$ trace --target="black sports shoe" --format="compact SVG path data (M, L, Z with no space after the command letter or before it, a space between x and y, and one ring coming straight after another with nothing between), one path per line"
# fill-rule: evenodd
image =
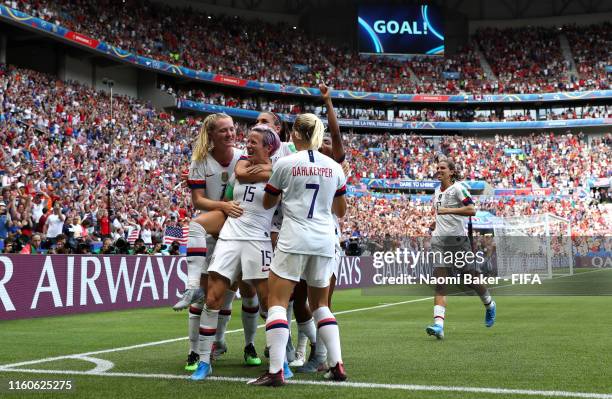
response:
M187 371L195 371L197 368L199 360L199 355L195 352L193 351L189 353L185 367L186 372Z
M283 373L282 369L277 372L278 373L272 374L267 372L258 378L254 380L247 382L248 385L261 386L269 386L276 387L281 386L285 384Z
M344 365L340 362L338 362L335 366L328 369L324 376L327 379L334 381L344 381L348 378L345 372Z

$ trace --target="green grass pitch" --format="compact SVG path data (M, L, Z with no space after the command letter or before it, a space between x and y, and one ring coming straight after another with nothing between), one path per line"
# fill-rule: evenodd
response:
M12 367L18 369L50 370L48 374L1 370L1 366L25 361L119 348L186 336L187 317L185 312L176 313L167 308L158 308L0 322L0 397L43 397L40 393L8 392L8 380L72 379L75 389L70 392L45 392L44 397L61 398L226 398L309 398L332 397L369 398L474 398L579 397L578 392L592 398L612 398L612 299L604 296L497 296L498 316L496 326L486 329L483 323L484 310L477 297L449 297L444 342L425 335L424 328L432 319L432 300L427 298L365 295L359 290L337 291L334 300L334 311L341 312L353 309L362 310L338 314L344 358L351 385L336 384L322 385L322 375L310 376L296 375L294 380L301 382L276 389L250 387L237 378L257 377L265 368L245 368L242 363L243 336L241 330L227 334L228 353L213 364L214 376L231 379L190 382L183 368L188 342L182 339L161 344L89 355L112 363L112 368L98 375L83 375L96 366L91 361L64 358L45 362ZM241 329L240 304L236 301L228 330ZM263 329L258 329L257 348L262 353L265 338ZM382 304L395 305L373 308Z

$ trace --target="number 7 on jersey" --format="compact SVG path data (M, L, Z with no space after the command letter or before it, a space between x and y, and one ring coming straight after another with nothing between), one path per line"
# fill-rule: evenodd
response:
M319 191L320 186L319 184L307 183L306 185L306 189L310 189L314 190L314 191L309 211L307 218L309 218L309 219L313 217L314 207L315 202Z

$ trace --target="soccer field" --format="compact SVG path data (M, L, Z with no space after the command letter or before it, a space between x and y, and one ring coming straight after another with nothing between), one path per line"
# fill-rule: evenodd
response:
M416 398L494 398L559 397L612 398L612 341L609 336L612 329L612 302L609 297L557 297L497 296L498 318L494 328L486 329L483 323L483 308L477 297L450 297L444 342L425 335L424 327L431 322L432 298L396 296L364 296L359 289L337 292L334 305L341 331L343 354L349 378L348 383L327 383L321 375L311 376L297 375L288 386L276 389L245 386L246 380L259 375L265 368L244 368L242 360L243 339L240 317L240 306L235 306L227 337L229 352L213 364L214 377L202 382L189 381L183 368L187 350L185 313L174 313L168 307L37 319L0 322L0 367L1 397L29 397L40 393L8 393L8 380L45 379L72 379L74 391L47 393L45 397L98 398L216 397L287 398L339 397ZM265 332L259 329L256 348L263 353Z

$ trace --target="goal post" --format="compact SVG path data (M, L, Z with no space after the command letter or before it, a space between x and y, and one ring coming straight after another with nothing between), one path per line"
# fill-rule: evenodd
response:
M574 273L572 240L571 233L571 222L564 218L548 213L543 214L502 218L494 229L494 235L496 250L497 276L502 277L508 277L512 274L525 273L536 273L545 275L549 278L561 275L570 275Z

